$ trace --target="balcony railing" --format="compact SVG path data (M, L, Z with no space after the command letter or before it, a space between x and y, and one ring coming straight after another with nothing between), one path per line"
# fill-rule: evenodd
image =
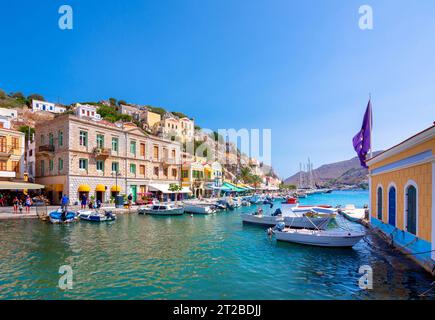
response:
M55 151L55 146L53 145L42 145L41 147L40 145L38 149L40 153L54 153Z
M111 154L111 149L107 148L100 148L96 147L98 148L94 148L93 152L96 158L106 158L110 156Z

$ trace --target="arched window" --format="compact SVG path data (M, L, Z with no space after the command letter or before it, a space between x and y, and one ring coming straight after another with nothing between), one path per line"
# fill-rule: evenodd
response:
M394 185L391 185L388 192L388 223L393 226L396 226L396 210L397 204L396 199L396 189Z
M417 204L418 198L418 194L416 184L410 181L405 188L405 221L406 225L405 226L405 230L417 236L417 224L418 214L417 210L418 208Z
M381 186L379 186L377 190L377 215L378 219L382 221L383 215L382 208L383 204L383 200L382 195L383 197L383 191Z

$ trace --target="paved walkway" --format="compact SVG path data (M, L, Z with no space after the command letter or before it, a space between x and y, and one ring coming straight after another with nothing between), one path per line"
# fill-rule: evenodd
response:
M37 207L30 207L30 213L26 213L24 207L22 213L23 214L18 213L14 213L12 205L8 207L0 207L0 220L13 219L25 219L38 218L36 211ZM113 210L116 214L136 213L138 206L132 206L131 210L122 208L115 209L114 205L108 205L102 208L103 209ZM47 206L47 213L57 210L60 206ZM81 209L80 206L69 206L68 209L75 212ZM45 207L38 207L38 210L44 210L45 212Z

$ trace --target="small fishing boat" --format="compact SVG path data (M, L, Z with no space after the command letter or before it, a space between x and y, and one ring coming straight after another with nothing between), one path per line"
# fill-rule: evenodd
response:
M330 221L331 217L316 216L316 215L309 217L289 212L284 214L283 215L281 209L276 209L275 212L269 215L263 215L262 210L257 211L251 214L241 214L241 216L243 223L255 224L265 226L274 226L281 222L282 222L287 226L292 228L296 228L317 229L325 229Z
M63 213L62 209L58 209L57 211L54 211L49 214L49 218L51 223L56 224L70 223L75 221L76 219L76 215L74 212L70 211L69 211L64 214Z
M357 208L352 204L347 204L344 209L340 209L338 210L339 214L340 214L350 221L355 222L359 222L363 220L365 218L366 214L366 209L361 209Z
M265 226L274 226L278 223L280 222L284 222L284 218L281 216L264 215L260 214L254 214L256 213L252 214L241 214L241 216L243 223L260 225Z
M112 221L116 220L116 215L114 214L110 211L106 211L102 212L90 210L82 210L77 212L78 218L81 220L95 222L105 222Z
M315 206L297 206L290 209L295 213L302 214L308 214L313 213L317 215L331 216L334 217L337 215L338 209L331 206L323 205L319 205Z
M214 205L204 202L184 202L183 208L185 213L200 214L212 214L216 212L216 209Z
M251 203L252 204L263 204L265 200L265 198L261 196L257 195L252 195L254 196L251 196L249 200Z
M297 229L286 228L283 223L281 224L272 231L278 241L283 241L301 244L328 247L352 247L360 241L365 235L365 233L360 231L341 231L319 230Z
M158 204L148 205L146 206L138 209L138 213L141 214L155 215L164 216L183 215L184 213L184 209L183 207L172 204L167 204L162 203Z

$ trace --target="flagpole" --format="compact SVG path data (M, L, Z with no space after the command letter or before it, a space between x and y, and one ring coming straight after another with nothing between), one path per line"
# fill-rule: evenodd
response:
M369 93L369 97L370 111L370 120L369 124L370 134L370 157L371 159L373 155L372 151L373 147L372 134L372 110L371 97L371 93Z

